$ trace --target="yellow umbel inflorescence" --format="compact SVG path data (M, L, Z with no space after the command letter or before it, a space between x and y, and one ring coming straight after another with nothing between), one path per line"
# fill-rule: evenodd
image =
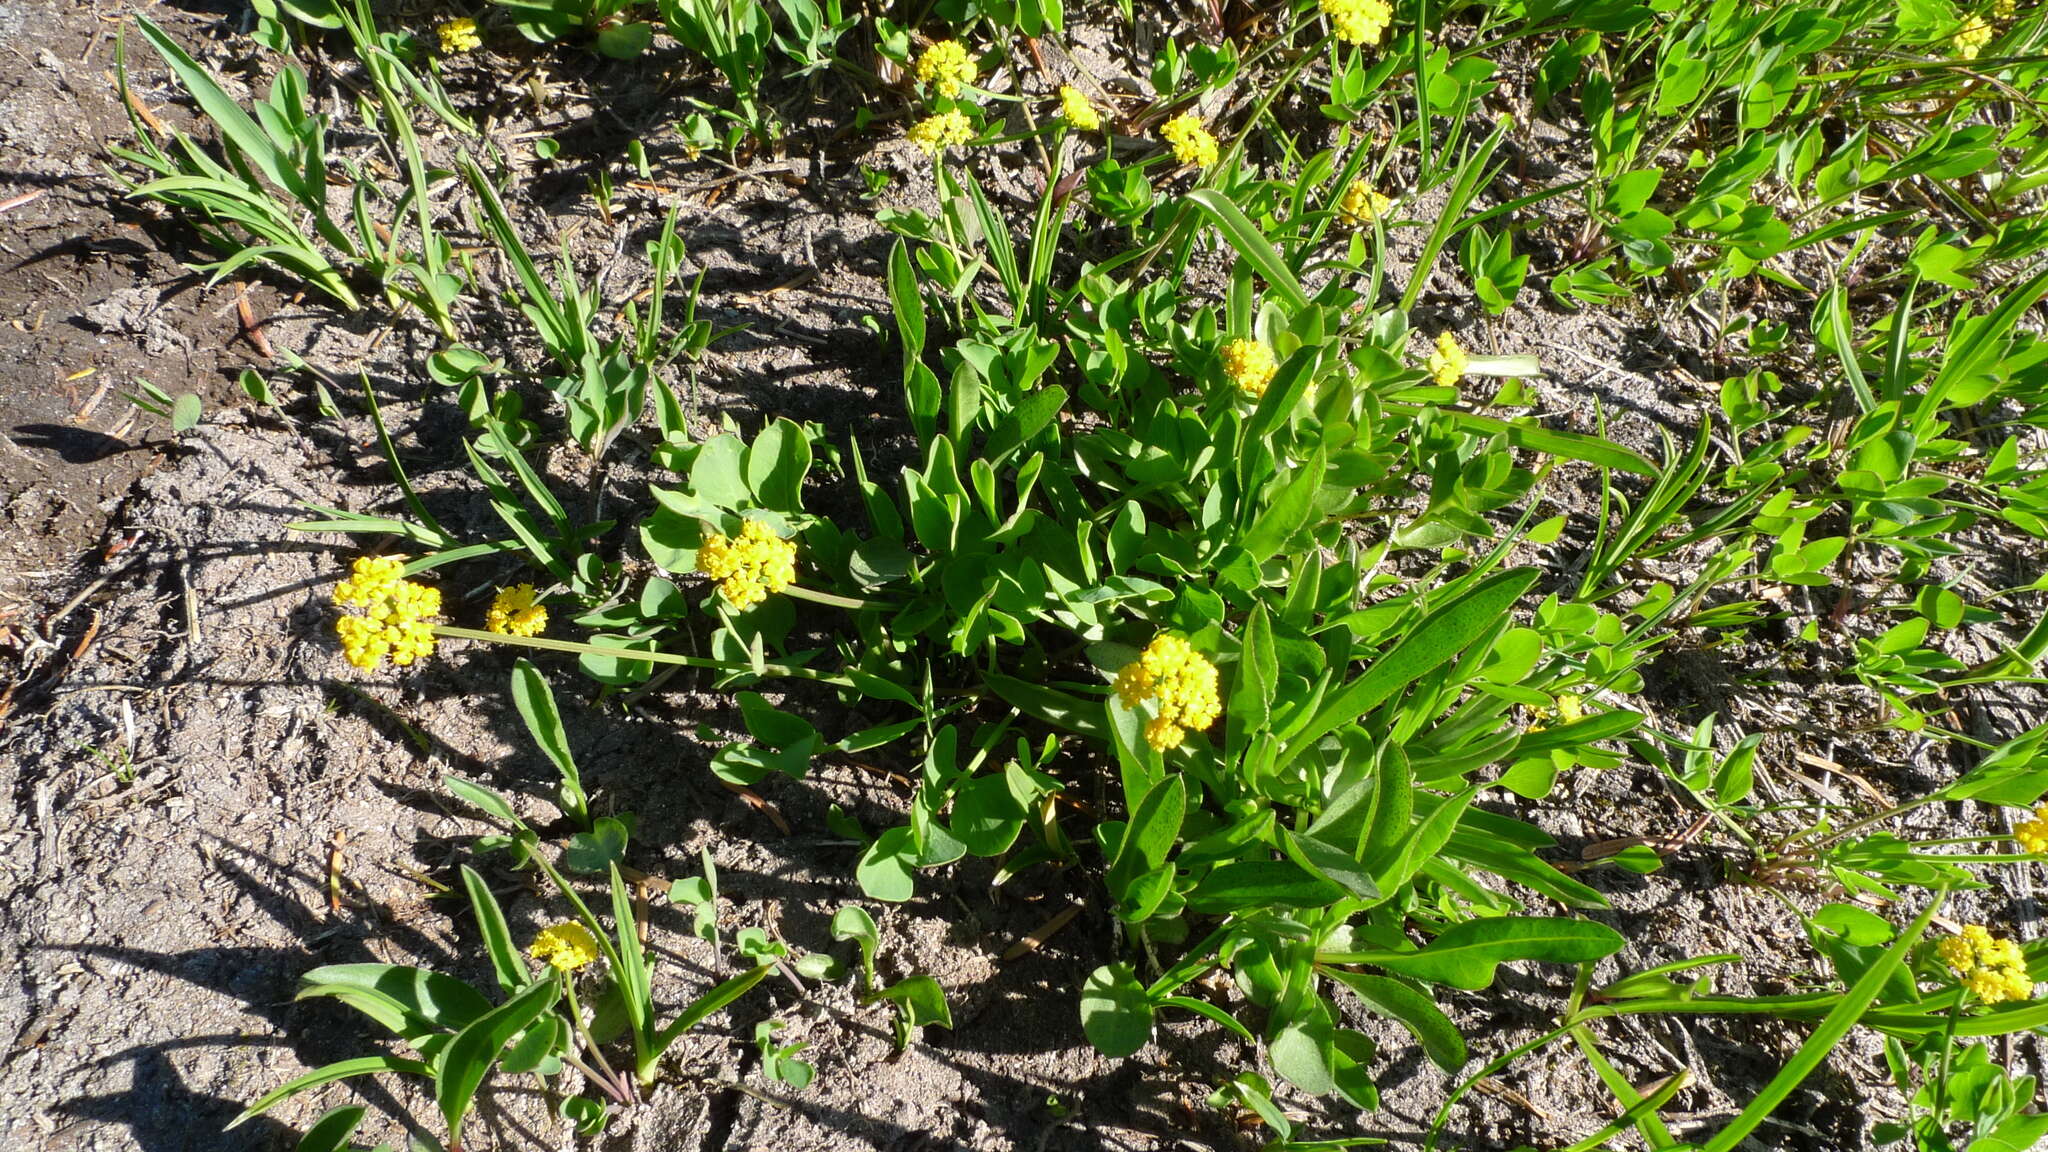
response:
M2013 837L2023 852L2038 855L2048 855L2048 803L2035 808L2029 819L2016 824L2013 829Z
M964 146L974 138L972 124L963 112L956 110L949 110L929 117L912 126L907 133L909 141L934 158L947 147Z
M1204 167L1215 164L1221 154L1216 138L1208 132L1198 117L1191 113L1184 113L1166 122L1160 129L1160 135L1171 145L1176 159L1181 163Z
M1060 114L1069 127L1077 131L1086 132L1098 131L1102 125L1100 115L1083 92L1072 86L1062 86L1059 91L1061 109Z
M1221 713L1217 670L1213 664L1181 637L1163 633L1153 639L1137 660L1122 668L1113 685L1125 708L1135 708L1148 700L1157 701L1157 714L1145 727L1145 739L1154 748L1164 750L1180 745L1187 731L1201 731L1211 727Z
M435 28L441 51L445 54L456 54L475 50L483 44L475 19L457 18L440 23Z
M1981 16L1974 16L1965 20L1952 39L1952 53L1956 58L1968 60L1976 59L1984 48L1996 37L1996 30L1992 23Z
M566 921L544 929L536 935L528 951L531 956L562 972L574 971L596 960L600 954L596 940L587 928L575 921Z
M976 79L978 70L972 57L965 47L953 39L935 43L920 56L915 67L916 78L938 95L950 99L958 96L962 89Z
M1455 385L1464 375L1469 364L1469 357L1452 333L1446 331L1437 338L1436 347L1426 361L1426 366L1437 384L1443 386Z
M1228 342L1221 351L1226 376L1235 387L1246 396L1253 399L1262 397L1277 371L1277 360L1271 349L1258 341L1240 338Z
M781 539L762 521L748 518L736 540L713 533L698 552L697 571L719 581L719 591L728 603L741 610L749 609L763 602L768 594L781 592L795 581L795 542Z
M486 614L486 629L494 633L526 637L536 636L546 628L548 616L546 607L541 603L536 589L530 584L522 583L501 588L496 594Z
M335 623L348 662L361 669L373 670L388 656L395 665L405 666L434 652L436 640L431 621L441 613L440 590L403 578L404 558L400 556L360 557L353 564L351 577L337 585L332 597L337 606L363 609L363 615L342 615Z
M1392 20L1392 10L1386 0L1321 0L1320 8L1329 21L1332 32L1339 40L1358 45L1375 45L1379 43Z
M1345 223L1352 226L1364 226L1384 216L1395 204L1394 199L1380 192L1363 179L1354 181L1345 192L1339 204L1339 217Z
M1993 937L1982 925L1966 925L1959 934L1945 938L1936 945L1939 958L1956 976L1960 984L1982 1003L1991 1004L2012 1000L2032 998L2033 982L2018 944L2010 939Z

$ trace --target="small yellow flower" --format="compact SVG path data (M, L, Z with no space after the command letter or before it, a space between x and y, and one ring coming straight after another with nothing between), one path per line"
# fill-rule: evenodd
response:
M2030 818L2014 826L2013 837L2023 852L2036 855L2048 855L2048 804L2043 804L2035 809Z
M1581 698L1575 694L1561 692L1555 699L1558 718L1566 724L1575 723L1585 717Z
M1392 10L1386 0L1321 0L1320 9L1329 20L1332 32L1338 39L1355 45L1375 45L1379 43L1392 20Z
M1061 107L1061 116L1072 129L1083 132L1099 131L1101 124L1100 115L1083 92L1072 86L1062 86L1059 91Z
M945 40L933 44L917 61L915 71L917 79L931 88L937 95L947 98L957 97L963 88L976 80L978 70L975 62L965 47L953 40Z
M1470 358L1451 332L1447 331L1438 336L1435 351L1427 358L1426 367L1439 386L1453 386L1465 375Z
M482 46L482 41L476 21L470 18L457 18L440 23L435 29L438 37L441 51L445 54L458 54L474 50Z
M486 627L490 632L525 637L535 636L545 629L547 621L547 608L540 603L536 588L530 584L521 583L500 589L495 596L486 616Z
M1137 660L1121 669L1113 686L1125 708L1136 708L1147 700L1157 701L1157 715L1145 726L1145 738L1151 746L1162 751L1179 745L1188 731L1202 731L1212 726L1221 713L1217 668L1182 637L1162 633L1154 638Z
M1993 25L1981 16L1974 16L1965 20L1952 39L1952 54L1959 59L1972 60L1977 58L1982 50L1997 36Z
M910 141L929 155L935 157L947 147L964 146L971 142L974 134L971 121L959 110L949 110L924 119L910 128L907 134Z
M2010 21L2017 12L2017 0L1994 0L1989 15L1992 20L1998 22Z
M566 921L544 929L536 935L528 951L531 956L562 972L570 972L585 966L597 959L600 954L596 939L581 923Z
M1346 191L1339 204L1339 217L1347 225L1362 227L1380 218L1395 205L1394 199L1380 192L1363 179L1354 181Z
M2015 941L1991 936L1987 929L1979 925L1966 925L1960 933L1939 941L1936 947L1937 955L1971 994L1982 1003L1993 1004L2008 1000L2029 999L2033 994L2033 981L2028 971L2023 953Z
M719 581L719 592L730 605L742 610L749 609L763 602L768 594L781 592L794 582L796 543L779 538L762 520L746 519L736 540L715 533L708 538L698 552L697 571Z
M353 562L351 577L337 585L333 594L334 603L341 606L365 607L386 596L403 580L406 557L400 555L360 557Z
M335 624L347 661L363 670L376 669L387 656L395 665L406 666L433 653L437 640L431 621L441 613L441 596L439 590L403 578L404 557L360 557L353 565L352 577L337 585L332 598L338 606L362 609L362 615L342 615Z
M1207 131L1198 117L1191 113L1184 113L1164 123L1159 133L1172 147L1174 155L1180 163L1203 167L1215 164L1221 155L1217 139Z
M1254 399L1262 397L1276 373L1278 365L1274 354L1265 344L1249 339L1234 339L1225 345L1221 353L1226 376L1245 396Z

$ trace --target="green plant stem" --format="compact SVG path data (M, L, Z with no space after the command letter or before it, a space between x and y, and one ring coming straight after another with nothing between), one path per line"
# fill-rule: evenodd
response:
M838 677L793 665L765 664L758 666L657 651L646 651L537 637L524 637L456 626L436 625L432 631L438 636L585 655L597 655L632 661L680 665L729 672L802 679L851 687L849 683Z
M624 1103L631 1103L633 1098L630 1081L620 1075L608 1062L588 1029L584 1019L572 974L558 970L555 975L561 980L569 1006L569 1013L574 1029L602 1073L598 1081L610 1095ZM590 1069L584 1068L585 1075L590 1075Z
M1959 997L1946 1015L1941 1054L1935 1081L1935 1092L1933 1102L1933 1120L1938 1129L1942 1127L1942 1118L1945 1111L1947 1082L1953 1051L1953 1042L1957 1020L1967 995Z
M818 604L856 610L872 607L887 607L879 602L848 597L793 585L783 588L783 593L795 599L804 600Z

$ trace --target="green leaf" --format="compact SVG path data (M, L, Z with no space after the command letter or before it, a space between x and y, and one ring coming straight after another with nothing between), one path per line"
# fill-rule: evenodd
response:
M1509 421L1489 416L1438 407L1429 409L1457 429L1480 436L1502 436L1512 447L1592 464L1599 467L1655 478L1662 474L1662 469L1653 461L1629 448L1600 437L1545 428L1539 425Z
M1026 812L1010 789L1007 779L1002 774L989 774L967 781L954 794L951 822L951 829L971 854L981 857L996 856L1008 850L1022 830Z
M533 985L525 991L466 1026L436 1055L434 1081L436 1102L448 1126L451 1144L460 1144L463 1124L476 1092L509 1042L554 1005L561 992L560 982L549 977Z
M719 984L691 1003L680 1016L655 1037L652 1053L658 1058L676 1039L711 1015L734 1002L775 970L773 965L763 964Z
M428 1065L420 1061L395 1056L379 1055L345 1060L329 1064L290 1081L258 1099L226 1125L226 1129L232 1129L261 1114L297 1093L350 1077L380 1072L393 1072L431 1077L432 1071Z
M1000 673L986 673L983 682L1006 701L1026 714L1054 725L1106 743L1112 738L1102 717L1102 707L1098 701L1091 701Z
M505 799L494 791L457 776L449 775L443 778L444 786L458 797L490 815L516 828L523 827L523 823Z
M1422 1046L1429 1059L1447 1072L1455 1073L1470 1061L1466 1045L1460 1033L1431 998L1402 982L1390 977L1332 969L1328 972L1353 991L1372 1011L1400 1022Z
M1274 1070L1296 1087L1312 1095L1324 1095L1336 1089L1334 1070L1334 1032L1327 1014L1317 1001L1316 1009L1284 1024L1268 1042L1267 1053Z
M902 1005L905 1023L912 1028L933 1025L950 1029L952 1025L950 1010L942 987L936 979L927 974L916 974L879 992L877 999L895 1001Z
M863 854L856 868L856 878L865 894L874 899L895 903L907 902L915 893L914 862L917 855L911 827L903 826L884 831Z
M1302 835L1283 829L1281 833L1282 843L1289 857L1313 875L1336 884L1355 897L1377 903L1383 896L1370 871L1350 850L1312 835Z
M1187 895L1188 905L1192 911L1218 914L1265 906L1304 908L1324 907L1345 896L1344 890L1334 883L1310 875L1293 862L1281 860L1233 861L1218 867L1202 878Z
M203 411L203 402L196 393L184 393L177 397L171 415L171 428L174 433L182 433L196 426L200 422Z
M552 692L544 676L530 660L520 656L513 667L511 693L516 707L534 741L555 765L562 778L561 796L566 813L578 824L589 827L587 801Z
M495 976L502 991L509 996L528 984L532 977L524 957L513 943L502 909L481 876L466 864L461 866L461 876L478 920L479 932L492 963Z
M1241 640L1241 653L1232 685L1226 715L1233 736L1232 746L1238 746L1268 726L1278 681L1278 666L1272 627L1265 603L1258 602L1246 621Z
M1300 731L1290 734L1285 763L1328 733L1366 713L1424 675L1450 661L1463 648L1498 624L1510 608L1541 574L1535 568L1517 568L1496 574L1434 611L1361 674L1328 699Z
M1295 468L1292 476L1262 511L1240 542L1256 563L1263 563L1281 551L1308 522L1325 476L1326 466L1323 451L1319 446L1309 457Z
M1012 449L1027 443L1048 425L1064 407L1069 397L1065 389L1057 385L1048 385L1029 394L1001 421L986 443L982 454L993 462Z
M1082 989L1080 1012L1084 1031L1092 1045L1105 1056L1120 1058L1136 1053L1151 1038L1155 1009L1144 988L1128 965L1119 963L1100 967L1090 974Z
M1175 1007L1197 1013L1231 1031L1247 1042L1256 1043L1256 1036L1243 1024L1222 1009L1203 1001L1184 996L1165 996L1158 1001L1157 1007Z
M429 969L374 963L321 966L302 975L297 1000L328 995L349 1004L418 1048L421 1040L440 1032L454 1032L486 1014L492 1006L483 995L459 979Z
M1500 962L1534 960L1557 963L1579 963L1600 959L1620 949L1625 942L1613 929L1590 921L1557 917L1490 917L1457 924L1418 951L1332 954L1320 958L1327 962L1369 964L1422 980L1472 991L1491 985Z
M1121 901L1138 877L1161 868L1175 843L1186 812L1186 786L1178 776L1169 776L1153 785L1134 809L1117 854L1107 873L1106 883L1112 896Z
M308 1130L297 1146L296 1152L353 1152L349 1140L368 1111L360 1105L348 1105L334 1108L323 1114Z
M628 831L624 824L615 818L604 817L597 820L591 833L574 833L562 856L563 866L572 872L593 873L604 871L622 861L628 841Z
M1291 269L1286 265L1279 252L1259 229L1227 195L1217 189L1200 189L1188 195L1187 200L1209 217L1235 251L1266 280L1270 288L1292 308L1298 310L1308 307L1309 297Z

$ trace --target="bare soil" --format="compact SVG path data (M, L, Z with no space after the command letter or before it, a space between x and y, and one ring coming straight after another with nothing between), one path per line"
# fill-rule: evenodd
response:
M329 419L279 374L282 409L249 407L232 377L277 367L246 334L240 300L273 344L379 389L420 486L457 527L489 517L457 483L461 414L421 389L430 332L329 312L258 279L209 287L183 265L190 236L128 203L101 171L105 145L129 134L109 74L124 3L0 2L0 250L9 274L0 278L0 637L8 657L0 746L0 1148L163 1151L288 1147L323 1108L356 1099L373 1109L363 1138L401 1142L434 1115L416 1087L381 1078L314 1092L231 1134L222 1128L253 1097L312 1066L379 1049L369 1024L337 1005L293 1001L298 976L317 965L379 959L487 977L465 903L446 894L460 862L484 866L522 937L550 916L530 878L470 852L484 825L439 786L449 772L525 797L547 795L553 770L531 748L505 694L509 658L468 648L409 673L358 676L339 658L325 605L350 542L289 531L308 503L387 511L395 495L358 402ZM1120 946L1093 874L1036 870L999 889L986 863L926 875L910 904L873 905L851 880L857 849L826 829L832 804L878 826L903 809L909 780L887 751L758 787L773 814L717 783L705 766L734 719L724 697L683 676L625 706L545 661L566 710L573 749L601 806L638 817L630 862L661 881L694 873L707 850L722 874L725 931L757 925L802 950L835 950L826 925L841 904L864 903L881 921L884 976L932 973L950 992L954 1022L896 1053L885 1008L860 1008L845 985L770 983L682 1043L660 1092L598 1144L615 1149L1250 1149L1259 1141L1202 1100L1249 1055L1214 1026L1176 1025L1131 1061L1104 1061L1081 1037L1075 989ZM709 320L748 328L714 346L689 397L703 420L815 419L885 455L904 438L893 419L897 353L865 319L888 315L879 277L888 242L859 193L858 164L893 172L897 202L918 196L919 168L895 145L840 139L823 111L780 158L741 171L677 161L645 187L624 180L608 221L590 212L587 177L675 110L658 60L631 70L568 51L523 65L555 70L547 102L503 98L488 129L504 139L551 131L571 145L552 164L529 159L520 222L538 238L568 232L585 271L626 292L646 278L638 248L678 202ZM1715 352L1673 315L1561 316L1535 304L1486 329L1502 351L1536 349L1553 368L1539 394L1562 427L1624 412L1622 437L1644 446L1697 420ZM1750 955L1725 988L1777 991L1810 966L1797 923L1771 893L1733 882L1739 861L1708 832L1650 878L1589 869L1632 945L1603 972L1728 951ZM1762 1019L1614 1025L1605 1050L1639 1084L1691 1071L1669 1117L1678 1133L1711 1130L1782 1064L1804 1034ZM1514 1065L1455 1111L1444 1145L1475 1149L1567 1144L1600 1128L1612 1106L1574 1051L1558 1046ZM1581 775L1537 810L1567 862L1598 840L1682 832L1693 817L1647 770ZM1897 1108L1873 1042L1861 1039L1800 1090L1766 1146L1858 1148L1874 1115ZM1449 1085L1401 1033L1362 1021L1382 1045L1384 1109L1364 1116L1289 1096L1287 1106L1323 1135L1376 1135L1415 1148ZM1517 967L1492 990L1450 1002L1482 1058L1551 1026L1565 998L1567 972ZM1770 788L1800 788L1799 749L1894 795L1954 770L1909 743L1785 738ZM1684 723L1731 707L1744 654L1674 650L1655 664L1643 705ZM566 1128L526 1078L485 1094L473 1148L572 1147ZM151 5L152 18L226 74L252 81L240 5ZM671 1008L731 972L676 911L657 903L652 922ZM139 378L208 400L203 426L179 438L123 398ZM803 1093L764 1079L751 1036L769 1018L819 1071ZM553 463L575 488L629 509L645 495L643 470L591 477L566 455ZM2013 735L2039 702L1988 701L1971 722L1986 739ZM189 123L150 61L131 53L138 89L158 116ZM1038 949L1005 960L1012 946L1069 907L1079 914ZM2038 929L2023 877L2011 893L2028 936ZM1805 781L1840 800L1847 783Z

